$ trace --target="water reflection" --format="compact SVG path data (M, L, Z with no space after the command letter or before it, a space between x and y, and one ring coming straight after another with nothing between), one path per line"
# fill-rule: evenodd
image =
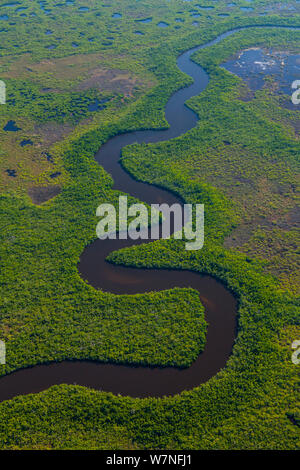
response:
M293 81L300 78L300 54L291 54L285 51L280 52L269 50L265 51L259 48L253 48L241 52L237 57L222 64L223 67L242 78L247 84L251 90L257 90L263 88L266 76L272 76L276 82L279 91L291 96L291 85Z

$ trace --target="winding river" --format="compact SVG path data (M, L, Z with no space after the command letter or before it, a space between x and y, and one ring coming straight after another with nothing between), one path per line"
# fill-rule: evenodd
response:
M0 401L22 394L39 392L55 384L77 384L117 394L139 397L172 395L195 387L208 380L224 367L231 353L236 334L237 326L236 318L237 310L236 301L232 294L219 282L212 277L185 270L145 269L116 266L105 261L109 252L148 241L142 240L102 240L98 239L86 248L82 254L78 268L82 277L95 287L116 294L132 294L169 289L175 287L191 287L197 290L205 309L205 315L208 325L205 349L189 368L134 366L101 363L89 361L66 361L37 366L16 371L0 379ZM145 143L165 141L183 134L195 126L198 119L196 114L185 105L186 100L202 92L207 86L209 79L207 74L201 67L191 60L191 55L197 50L208 47L245 28L238 28L222 34L215 39L201 46L195 47L181 54L177 59L179 69L193 78L193 84L174 93L167 104L165 114L170 126L167 130L153 130L130 132L113 137L102 146L96 155L96 159L114 179L114 188L124 191L149 204L160 203L182 203L176 196L167 191L145 183L138 182L125 172L119 162L123 146L135 143Z

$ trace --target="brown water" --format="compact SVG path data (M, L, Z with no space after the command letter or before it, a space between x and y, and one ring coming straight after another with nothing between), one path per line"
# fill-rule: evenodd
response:
M146 242L139 240L96 240L83 251L78 268L82 277L95 287L117 294L133 294L179 287L191 287L197 290L205 309L205 317L208 323L207 335L205 348L191 367L184 369L106 364L88 361L67 361L32 367L17 371L0 379L0 400L10 399L16 395L39 392L55 384L77 384L114 393L136 397L172 395L199 385L208 380L224 367L231 353L236 333L236 301L232 294L219 282L211 277L184 270L148 269L131 268L112 265L104 260L111 251ZM193 78L194 82L191 86L178 90L170 99L166 107L166 117L170 125L169 129L162 131L140 131L123 134L114 137L104 144L96 155L96 159L114 178L114 187L132 195L149 204L165 202L169 204L181 201L169 192L151 185L135 181L119 164L122 148L127 145L134 143L165 141L185 133L196 125L198 116L184 104L187 99L202 92L207 86L209 78L205 71L190 59L191 54L198 49L210 46L243 28L239 28L225 33L205 45L191 49L178 57L177 62L178 67Z

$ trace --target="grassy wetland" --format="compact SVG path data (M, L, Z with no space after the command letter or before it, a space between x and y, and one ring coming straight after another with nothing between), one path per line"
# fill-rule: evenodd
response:
M207 274L222 282L238 301L237 337L227 366L203 385L173 396L137 399L74 385L56 385L40 393L21 396L0 403L0 449L299 449L299 411L298 368L291 360L291 343L299 337L299 218L297 193L299 178L299 109L291 104L291 97L280 90L280 77L266 73L261 88L251 87L244 79L224 68L227 61L238 60L242 52L258 47L271 58L281 53L284 69L290 56L300 57L300 29L300 3L293 1L283 4L265 0L230 2L165 0L83 2L23 1L14 6L0 5L0 78L7 86L7 104L0 107L1 215L0 239L1 281L0 339L6 342L7 354L6 365L0 365L1 376L26 367L69 360L89 360L103 363L188 368L205 347L207 326L197 291L187 288L120 296L94 288L80 277L77 264L86 246L95 240L96 208L102 202L117 203L120 192L114 189L112 177L95 160L94 155L111 136L134 130L168 128L163 110L172 94L192 81L176 67L176 57L185 50L210 41L223 32L244 26L250 26L193 55L193 60L208 72L210 80L205 91L187 101L198 117L197 125L185 134L164 142L131 145L123 149L121 165L135 179L173 191L186 203L205 203L205 242L203 250L188 252L182 240L162 240L109 253L109 262L123 266L185 270Z

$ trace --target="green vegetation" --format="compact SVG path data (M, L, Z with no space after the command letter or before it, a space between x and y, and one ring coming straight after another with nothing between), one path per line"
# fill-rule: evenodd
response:
M8 107L12 106L14 108L10 112L15 118L20 115L25 115L39 123L43 123L51 121L55 121L60 123L67 122L76 123L82 119L90 116L92 112L88 109L96 100L101 101L110 98L102 96L94 90L90 90L85 93L73 92L56 94L52 93L46 93L42 94L38 92L38 87L29 86L26 82L9 81L6 85L8 86L7 103Z
M295 206L295 178L299 143L292 126L297 113L280 107L284 98L275 95L267 86L250 101L243 100L248 91L242 81L218 66L234 52L255 45L298 49L300 32L280 29L257 28L241 31L212 48L197 52L194 59L209 71L211 80L206 91L188 103L200 115L197 127L182 137L163 143L124 148L122 165L137 178L169 188L182 196L185 202L204 202L206 213L206 243L200 252L186 252L182 241L166 240L122 250L109 255L111 261L127 265L187 269L210 274L223 281L239 299L239 331L233 354L224 370L202 386L177 396L160 399L132 399L73 386L57 386L39 394L21 397L0 404L0 448L60 448L267 449L295 449L299 446L298 369L291 361L291 342L299 336L299 305L296 297L295 260L291 263L278 255L278 243L293 250L297 232L291 229L288 216ZM27 365L66 359L90 359L108 362L188 366L203 348L206 328L198 295L189 288L132 296L118 296L94 290L79 277L76 265L85 246L95 238L96 208L101 202L116 202L119 193L112 190L112 179L94 162L94 154L102 143L117 133L134 129L166 126L163 109L171 93L190 80L176 68L176 55L184 49L206 42L222 32L239 25L272 24L300 24L294 12L270 17L256 15L271 2L253 0L254 13L246 16L237 7L232 14L224 2L218 2L213 10L201 11L198 28L194 26L190 11L199 2L117 1L110 1L111 7L97 6L90 0L88 12L79 13L75 6L59 9L51 1L43 5L52 11L48 16L30 1L26 22L15 12L5 27L8 40L2 51L1 66L12 53L12 44L18 44L18 56L30 52L35 63L75 54L101 53L104 67L112 50L115 54L113 67L125 68L125 60L141 80L140 88L127 97L118 90L106 90L104 96L113 96L107 108L88 121L85 104L101 92L91 85L84 93L74 88L80 83L68 75L66 89L62 87L63 77L46 79L47 86L60 88L52 104L41 93L43 71L37 83L18 74L10 78L22 129L31 128L46 116L59 120L52 112L62 106L67 112L61 121L72 121L73 126L64 140L57 138L49 149L61 174L59 181L63 190L56 198L40 206L34 205L27 194L28 184L49 184L49 167L40 167L36 174L5 184L1 199L1 314L0 337L7 342L7 366L0 366L1 375ZM50 39L43 33L46 29L55 30L55 36L69 37L53 50L44 49ZM27 105L26 97L16 93L23 82L29 96L36 93L33 107ZM94 37L94 43L84 39L77 49L70 44L78 38L79 31ZM253 231L244 244L238 236L249 224ZM116 33L112 46L102 44L109 29ZM14 116L1 108L1 123ZM272 244L263 242L271 223ZM4 140L2 152L17 145ZM164 20L171 26L161 29L155 25ZM35 113L39 105L44 106L45 116ZM122 12L122 19L110 18L113 12ZM135 21L152 16L151 24ZM283 217L286 223L284 229L275 222ZM174 22L181 10L184 23ZM225 10L231 15L225 19L217 16ZM146 34L132 36L137 28ZM34 22L36 34L28 34ZM79 97L79 101L67 101L70 96ZM147 93L145 83L153 84ZM86 66L80 77L85 80Z

